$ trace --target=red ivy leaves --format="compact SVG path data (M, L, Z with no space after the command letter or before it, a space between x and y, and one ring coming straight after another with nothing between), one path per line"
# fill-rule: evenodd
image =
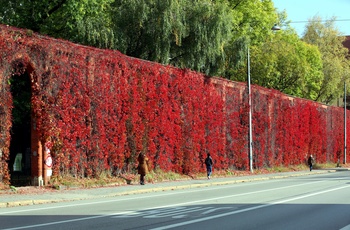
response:
M7 164L11 122L10 117L12 103L7 82L15 69L13 62L25 67L20 71L31 71L32 89L32 106L42 141L49 139L53 142L54 174L70 174L83 177L97 176L106 170L116 173L135 168L138 151L145 151L150 159L152 168L156 168L189 174L205 170L203 161L207 153L213 155L215 169L233 168L247 170L249 166L248 155L248 122L247 89L245 84L217 78L209 78L201 74L188 70L184 70L127 57L116 51L95 49L36 35L28 36L21 30L0 26L0 45L2 61L0 65L0 148L1 152L0 171L4 181L9 179ZM343 133L343 108L328 107L306 100L288 97L276 91L253 86L253 163L256 168L298 164L303 163L307 154L314 154L318 162L334 161L342 157Z

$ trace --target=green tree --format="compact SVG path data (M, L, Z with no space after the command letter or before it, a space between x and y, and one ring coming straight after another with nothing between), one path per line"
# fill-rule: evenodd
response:
M348 54L348 50L344 47L342 43L345 39L336 28L334 23L335 17L323 23L321 17L316 16L309 20L304 33L303 40L308 43L317 46L321 54L323 63L323 67L322 71L324 76L321 87L317 93L316 100L327 103L331 102L342 95L344 81L348 81L350 70L350 61L346 58Z
M225 59L223 70L220 74L224 77L232 80L243 81L247 80L240 74L238 74L246 64L248 46L258 44L263 42L272 35L271 27L278 22L278 15L273 5L272 1L268 0L267 1L253 0L246 1L238 0L228 0L230 9L231 7L233 18L233 36L224 49Z
M86 0L82 1L78 0L9 0L0 2L0 22L17 27L30 29L36 32L58 38L69 40L75 42L102 48L113 48L114 40L114 34L110 27L111 23L110 16L110 3L114 0Z
M11 0L0 3L0 19L2 23L29 29L47 35L101 48L117 49L127 55L165 64L170 64L183 68L189 68L209 74L216 75L225 59L223 49L232 36L232 13L226 1L196 0L146 0L142 1L134 0Z
M247 29L246 36L243 35L234 41L232 51L232 59L236 58L237 61L232 61L231 67L227 67L226 75L233 80L246 81L247 77L247 53L248 45L250 50L251 70L251 79L252 83L268 88L272 88L291 95L315 100L323 78L322 67L322 62L320 54L316 46L309 45L299 39L295 30L291 28L288 21L286 11L275 13L275 16L269 20L275 20L277 14L279 25L283 25L283 30L275 32L271 31L271 22L268 28L269 21L267 21L263 31L260 29L259 33L250 35ZM251 30L251 33L255 30Z
M252 78L254 83L264 87L276 89L280 91L294 96L316 100L317 98L317 93L320 89L323 77L322 68L322 59L317 47L308 44L300 40L294 31L286 30L280 32L269 41L264 43L260 47L256 46L252 47L252 68L251 72L254 77Z
M193 1L187 0L146 0L142 1L134 0L116 0L113 4L113 29L116 33L116 48L127 55L144 59L172 65L183 68L189 68L209 74L216 74L219 68L218 63L224 59L223 53L223 49L232 36L232 14L227 4L208 0Z
M10 25L22 28L27 28L39 32L41 28L45 23L45 20L49 18L53 14L56 12L65 4L66 0L51 0L53 1L45 0L40 1L32 0L5 0L0 2L0 15L1 23Z
M55 19L54 16L51 24L54 24L62 20L62 16L69 19L61 26L68 29L68 30L64 38L74 42L96 47L114 49L115 39L115 33L112 29L111 13L112 13L110 4L114 1L112 0L83 0L85 1L70 0L63 10L64 14L57 14ZM60 31L54 31L53 36L60 37Z
M182 68L189 68L212 75L222 75L227 78L224 71L228 68L233 68L243 60L242 51L241 41L245 41L248 31L252 41L257 42L266 36L266 33L277 18L272 2L268 0L263 1L255 0L244 1L240 0L163 0L147 0L141 1L131 0L9 0L0 4L0 19L2 23L29 29L47 35L101 48L117 49L130 56L172 65Z

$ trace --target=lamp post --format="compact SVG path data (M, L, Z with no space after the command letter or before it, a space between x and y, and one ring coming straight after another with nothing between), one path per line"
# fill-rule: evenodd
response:
M252 103L251 88L250 69L250 54L249 47L248 45L247 52L247 74L248 80L247 78L248 86L248 97L249 115L249 167L251 172L253 172L253 168L252 149L252 110Z
M250 172L253 172L253 143L252 124L252 101L251 86L250 67L250 53L249 46L248 44L247 53L247 72L248 96L249 116L249 159L249 164ZM274 31L280 30L280 27L276 24L270 29Z
M346 145L347 134L346 130L347 128L346 121L347 123L346 111L347 107L346 109L346 83L344 80L344 159L343 163L346 164L346 155L347 143Z

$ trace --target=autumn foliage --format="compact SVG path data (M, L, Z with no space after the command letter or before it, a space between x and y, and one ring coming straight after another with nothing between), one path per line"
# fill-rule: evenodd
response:
M137 151L141 150L147 153L153 168L188 174L204 171L203 163L206 153L210 152L214 160L214 169L231 169L247 170L249 166L248 153L248 98L246 84L218 78L210 78L202 74L185 69L179 69L125 56L118 51L104 50L84 46L35 34L30 31L16 29L2 25L0 29L0 159L0 168L1 180L9 179L7 162L9 155L12 99L8 82L11 77L26 72L30 74L32 91L32 111L42 142L49 140L53 143L51 151L54 161L54 175L72 175L82 177L94 177L107 170L113 173L135 167ZM339 156L342 161L344 140L343 123L343 108L322 105L311 101L287 96L277 91L254 86L252 90L253 106L253 164L255 168L294 165L304 163L307 154L313 154L318 162L337 161Z

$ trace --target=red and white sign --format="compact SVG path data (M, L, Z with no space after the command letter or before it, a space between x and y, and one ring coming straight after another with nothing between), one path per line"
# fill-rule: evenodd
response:
M45 164L46 166L51 168L53 163L53 159L52 159L51 155L48 155L46 159L45 160Z

